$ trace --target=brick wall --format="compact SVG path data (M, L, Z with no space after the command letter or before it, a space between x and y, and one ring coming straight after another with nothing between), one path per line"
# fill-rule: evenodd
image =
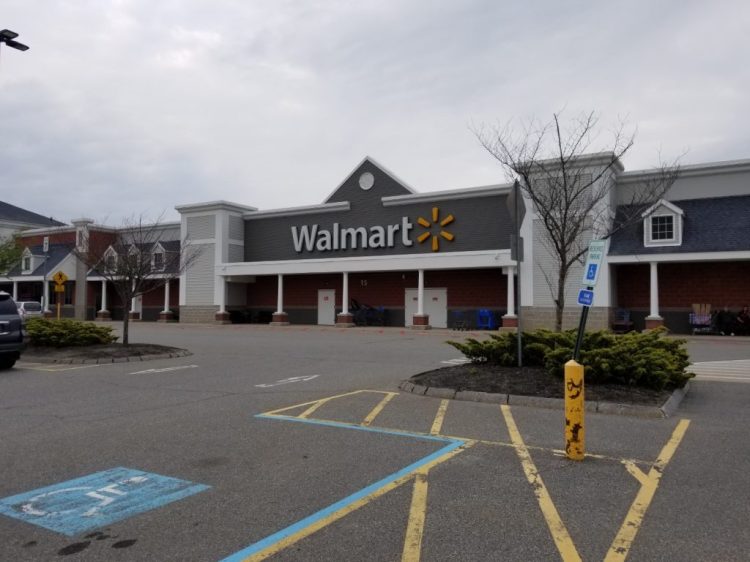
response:
M521 311L522 331L528 331L541 328L554 329L555 321L555 311L554 307L523 307ZM608 329L611 324L611 310L607 307L590 307L585 330L590 331ZM581 306L574 307L566 307L563 312L563 329L565 330L577 328L579 324L582 310Z
M728 306L732 309L736 309L750 302L750 262L722 262L704 263L663 263L658 265L659 285L659 309L690 309L693 303L708 303L716 307ZM617 288L617 306L623 308L648 309L650 305L650 273L648 264L637 264L633 265L618 265L616 270Z
M199 323L214 322L215 318L215 314L218 310L218 306L181 306L179 309L179 320L183 323Z
M507 277L499 269L425 271L425 287L448 288L448 308L467 307L505 308L507 295ZM362 303L393 308L404 308L405 288L417 288L418 274L414 271L404 272L374 272L349 274L349 297ZM284 307L317 307L318 289L334 289L336 293L336 305L340 308L343 291L342 274L322 274L318 275L290 275L284 277ZM258 276L255 283L247 284L247 307L275 307L277 296L277 276Z
M65 232L48 235L50 240L50 244L75 244L76 240L76 235L74 231L72 232ZM25 246L29 246L42 245L45 235L37 235L33 236L25 236L21 238L21 244Z

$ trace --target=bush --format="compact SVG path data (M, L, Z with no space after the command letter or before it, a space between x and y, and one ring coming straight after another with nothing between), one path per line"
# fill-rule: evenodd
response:
M27 320L26 327L32 345L48 347L64 347L83 346L114 343L118 338L111 327L67 319L54 320L39 318L35 318Z
M664 338L665 330L654 330L644 333L631 332L620 336L607 331L590 332L585 334L581 346L581 362L585 367L586 381L593 384L611 383L659 389L681 387L694 375L685 372L689 362L684 340ZM564 376L564 364L572 358L577 334L576 330L557 333L546 330L538 330L523 334L522 343L523 363L527 366L541 366L547 372L560 378ZM516 335L512 333L491 334L489 340L468 339L464 342L447 341L475 363L483 362L504 366L517 366L517 348Z

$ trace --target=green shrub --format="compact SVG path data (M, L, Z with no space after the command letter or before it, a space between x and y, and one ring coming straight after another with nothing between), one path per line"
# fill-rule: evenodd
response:
M83 346L112 343L119 339L113 333L112 327L67 319L55 320L39 318L34 318L27 321L26 328L32 345L51 347L64 347Z
M689 362L684 340L665 338L665 330L655 330L644 333L630 332L619 336L608 331L589 332L585 334L581 346L581 362L585 368L587 383L610 383L658 389L681 387L694 375L685 372ZM522 334L522 350L524 366L542 366L546 372L561 378L564 374L564 364L572 358L577 334L575 330L556 333L545 329ZM517 346L516 335L511 333L491 334L488 340L468 339L464 342L447 341L475 363L483 362L504 366L515 366L517 362Z

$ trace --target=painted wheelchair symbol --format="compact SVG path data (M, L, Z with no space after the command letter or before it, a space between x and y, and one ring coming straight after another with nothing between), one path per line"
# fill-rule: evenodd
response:
M113 484L95 489L91 486L78 486L56 490L36 495L20 506L20 511L27 515L42 517L56 517L77 512L88 507L80 516L84 517L95 517L100 514L101 509L115 502L117 498L125 496L129 493L120 488L124 487L141 484L147 481L149 477L141 476L134 476ZM100 503L89 507L90 501L83 501L82 495ZM59 497L64 494L73 494L66 498ZM73 508L66 509L69 505ZM85 490L91 490L82 494Z

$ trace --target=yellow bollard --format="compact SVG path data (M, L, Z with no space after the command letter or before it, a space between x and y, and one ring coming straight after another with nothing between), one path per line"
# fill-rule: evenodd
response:
M567 457L572 460L583 460L585 455L584 399L584 367L574 360L570 360L565 365L565 436L566 444L565 449Z

